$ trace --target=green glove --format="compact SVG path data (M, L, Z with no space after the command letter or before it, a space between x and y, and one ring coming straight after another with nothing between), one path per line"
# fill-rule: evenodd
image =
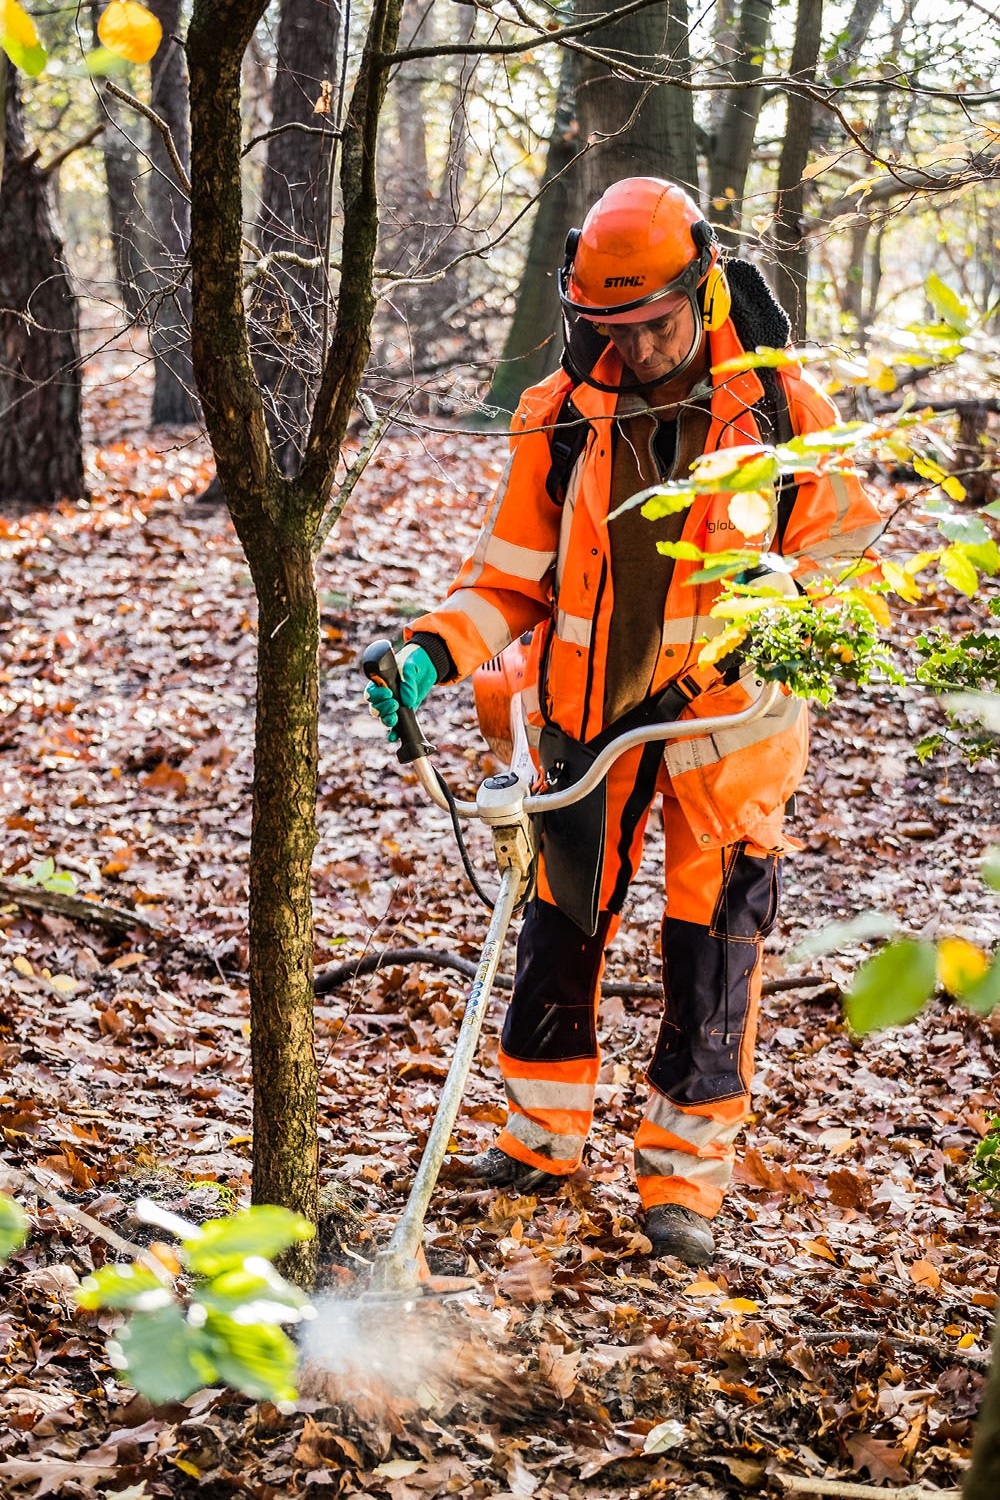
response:
M428 653L420 646L411 642L404 646L397 656L400 675L400 698L403 706L413 709L419 708L432 687L437 683L437 671ZM397 742L398 736L395 730L400 703L384 684L370 682L366 689L366 698L389 732L389 742Z

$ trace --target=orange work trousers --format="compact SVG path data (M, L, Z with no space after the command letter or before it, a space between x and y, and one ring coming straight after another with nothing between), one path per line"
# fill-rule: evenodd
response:
M553 1174L568 1175L577 1168L592 1121L595 1089L601 1060L597 1037L597 1013L605 953L617 930L622 903L639 861L648 813L657 794L662 797L665 844L665 906L661 935L664 1010L654 1053L646 1075L648 1102L634 1141L634 1174L643 1206L680 1203L710 1218L717 1214L732 1173L735 1139L748 1111L760 992L763 941L776 920L780 885L780 855L745 842L707 850L698 846L673 796L658 744L623 755L608 777L606 842L597 933L589 938L553 903L541 868L538 896L528 907L518 942L516 978L502 1033L500 1059L509 1115L496 1144L508 1155Z

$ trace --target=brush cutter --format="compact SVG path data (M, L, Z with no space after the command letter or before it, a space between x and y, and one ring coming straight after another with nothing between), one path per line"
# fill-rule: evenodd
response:
M460 819L477 818L490 828L500 883L477 971L467 998L454 1053L435 1116L407 1202L387 1247L376 1255L372 1290L393 1294L411 1292L419 1288L418 1256L428 1206L451 1138L511 919L533 890L540 828L546 839L546 870L550 874L548 832L555 814L602 791L608 770L624 752L653 741L712 734L748 723L769 713L781 691L777 683L769 684L749 708L733 715L677 721L676 716L691 698L681 693L661 700L607 743L591 742L585 770L571 778L549 771L546 784L557 790L531 792L538 771L528 746L518 702L520 662L516 642L510 659L492 663L485 683L476 682L477 709L489 740L509 751L510 768L481 782L474 802L454 799L429 759L431 748L423 738L413 710L400 706L397 725L399 763L412 767L430 800L450 813L460 838ZM369 679L386 685L399 702L399 670L390 641L377 640L365 650L361 665ZM507 726L502 723L496 703L506 690L511 694ZM586 911L574 918L586 930ZM558 772L565 772L565 762L558 761Z

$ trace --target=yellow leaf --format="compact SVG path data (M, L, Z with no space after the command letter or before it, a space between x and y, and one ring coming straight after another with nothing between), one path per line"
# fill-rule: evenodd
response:
M727 477L737 474L741 466L751 458L760 458L762 451L760 445L743 445L743 446L717 450L701 457L691 466L691 477L699 483L709 483L723 480Z
M158 50L162 37L162 28L156 17L136 0L112 0L98 21L98 35L102 44L111 51L135 63L148 63Z
M931 551L923 551L910 558L904 565L904 571L909 575L914 576L938 558L941 554L941 549Z
M823 1239L816 1239L804 1241L803 1249L813 1255L837 1264L837 1258L835 1253Z
M188 1460L181 1458L172 1458L173 1465L189 1476L199 1479L202 1477L202 1471L194 1464Z
M71 998L81 987L79 982L67 974L56 974L49 977L49 982L54 990L61 995Z
M883 559L881 565L884 579L898 596L909 602L917 602L922 596L922 591L914 582L912 576L889 559Z
M959 997L983 976L989 967L990 961L987 955L975 945L960 937L947 937L938 944L937 957L937 976L942 987L951 995Z
M940 1275L936 1267L928 1261L920 1259L911 1263L908 1268L910 1279L918 1286L927 1286L934 1290L940 1290Z
M39 45L39 37L33 21L17 0L3 0L0 16L2 20L2 32L5 39L9 38L23 47L31 48Z
M744 596L725 599L713 606L710 612L712 617L726 619L742 619L774 604L776 596L769 595L765 596Z
M863 590L856 589L845 592L842 597L848 601L856 603L867 609L879 625L886 629L891 628L891 616L886 601L882 595Z
M950 498L957 501L966 500L967 492L965 488L957 477L953 475L950 475L941 481L941 487Z
M24 977L34 977L34 971L30 962L22 955L18 955L13 958L12 963L15 970Z
M835 153L818 157L804 168L802 175L802 181L809 180L819 175L829 167L837 165L842 161L844 153Z
M682 1294L689 1297L704 1297L718 1294L722 1289L717 1283L707 1280L697 1280L684 1289Z
M973 1346L976 1341L976 1336L970 1332L965 1334L959 1339L957 1347L965 1349Z
M940 563L941 573L949 584L971 598L976 594L979 582L976 568L965 553L955 546L950 546L942 552Z
M754 1300L738 1297L726 1299L719 1304L718 1310L722 1312L747 1313L755 1313L759 1311L759 1306Z
M747 538L763 534L770 524L772 513L771 503L765 492L758 490L751 490L734 495L729 504L727 512L730 520Z
M746 628L739 625L733 625L718 635L710 639L698 655L698 666L710 666L741 644L747 634Z
M947 473L937 462L926 457L915 455L912 460L912 466L916 473L922 477L929 479L939 484L944 482L948 477Z

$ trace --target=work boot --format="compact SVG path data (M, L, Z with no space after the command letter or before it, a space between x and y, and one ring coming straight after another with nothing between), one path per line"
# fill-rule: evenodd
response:
M561 1181L560 1175L547 1173L509 1156L498 1147L493 1146L471 1159L468 1165L469 1173L486 1186L528 1192L541 1187L549 1187Z
M654 1258L668 1255L676 1257L688 1266L699 1267L708 1264L715 1252L715 1242L709 1220L695 1211L678 1204L664 1204L651 1207L646 1216L645 1231L652 1243L652 1254Z

